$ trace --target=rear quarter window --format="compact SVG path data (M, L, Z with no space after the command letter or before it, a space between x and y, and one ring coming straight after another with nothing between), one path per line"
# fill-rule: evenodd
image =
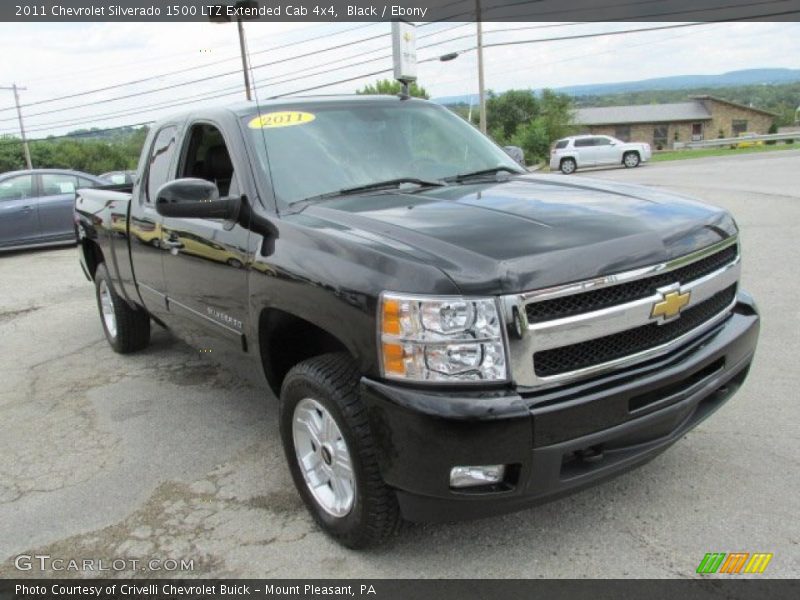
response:
M557 142L556 143L555 148L558 149L562 149L567 147L569 143L569 140L561 140Z

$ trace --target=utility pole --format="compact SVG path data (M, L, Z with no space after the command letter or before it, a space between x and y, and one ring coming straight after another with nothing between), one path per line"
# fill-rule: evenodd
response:
M249 68L247 56L247 50L243 22L241 18L237 18L237 24L239 36L240 48L243 69L246 98L249 102L251 99L251 89L249 77Z
M258 9L259 5L257 0L237 0L233 6L238 9L242 9L244 14L236 16L237 25L245 88L246 98L249 102L252 98L250 80L250 72L245 34L243 23L243 19L254 19L259 17L250 15L249 11L254 11ZM215 23L227 23L231 21L231 17L225 11L218 15L213 10L208 20Z
M481 7L480 0L476 0L476 14L477 36L478 84L479 82L479 126L482 133L486 134L487 130L485 91L483 55L482 27L481 16Z
M26 137L24 127L23 120L19 98L18 90L25 90L28 88L22 87L18 87L15 83L10 87L4 87L0 86L0 90L13 90L15 102L17 112L21 135L27 167L29 170L33 169L29 147Z

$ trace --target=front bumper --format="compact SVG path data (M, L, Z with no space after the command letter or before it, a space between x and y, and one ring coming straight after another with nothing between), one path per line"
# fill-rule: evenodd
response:
M380 468L386 483L396 489L403 516L410 521L447 521L475 518L514 511L600 482L651 460L726 402L745 381L754 353L759 331L759 316L751 297L741 292L731 315L712 330L665 357L593 379L522 396L510 390L454 391L430 391L362 379L361 392L377 442ZM490 487L455 490L448 486L452 466L506 464L506 481Z

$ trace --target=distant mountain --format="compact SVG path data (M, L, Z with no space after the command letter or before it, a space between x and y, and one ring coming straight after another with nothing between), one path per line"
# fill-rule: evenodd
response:
M773 68L739 70L716 75L686 75L656 78L634 81L569 86L553 89L571 96L601 95L639 91L660 90L673 90L715 87L727 87L747 85L760 85L792 83L800 81L800 69ZM477 104L477 94L440 97L432 100L444 105L463 104Z

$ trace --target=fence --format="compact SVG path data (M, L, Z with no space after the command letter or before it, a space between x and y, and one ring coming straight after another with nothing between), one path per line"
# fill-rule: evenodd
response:
M709 140L686 142L674 142L673 149L690 149L737 145L741 143L746 143L789 140L800 140L800 131L796 132L791 132L759 135L729 138L721 138Z

